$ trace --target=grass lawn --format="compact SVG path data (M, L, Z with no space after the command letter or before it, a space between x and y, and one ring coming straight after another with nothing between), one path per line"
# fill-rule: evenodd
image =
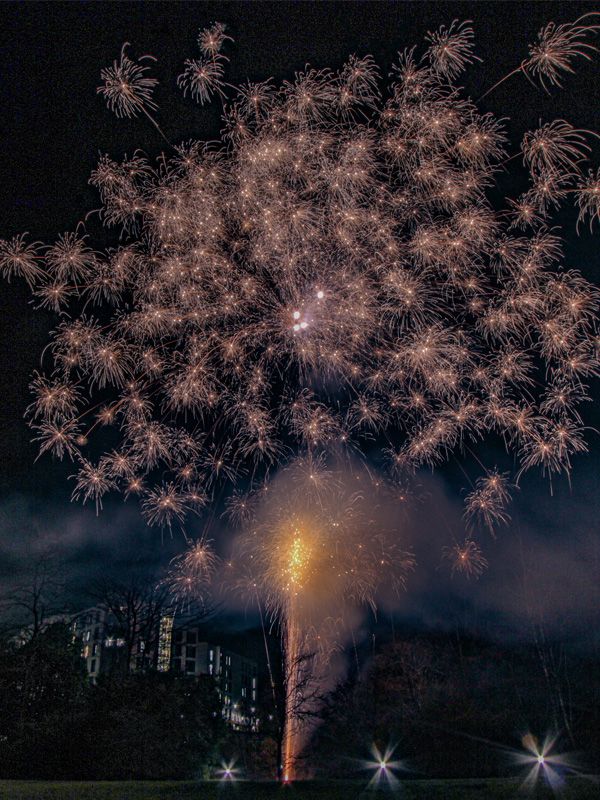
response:
M520 790L520 781L506 780L450 780L446 781L418 780L404 782L397 787L397 791L367 789L366 783L351 782L299 783L289 787L280 787L274 784L243 782L228 783L210 782L68 782L0 781L0 800L259 800L283 797L293 800L347 800L391 797L395 795L405 800L507 800L520 797L539 800L559 797L565 800L597 800L600 795L600 777L570 779L556 794L547 787L540 785L533 792Z

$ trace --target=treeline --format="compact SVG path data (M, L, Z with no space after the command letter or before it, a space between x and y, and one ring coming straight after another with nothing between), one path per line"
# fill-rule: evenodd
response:
M314 777L358 777L364 770L374 744L383 755L390 746L405 769L404 776L479 777L517 774L516 752L524 752L522 738L530 733L541 742L547 734L558 735L553 754L571 753L570 763L584 773L600 770L600 672L596 659L582 657L546 642L509 648L460 637L419 636L384 645L324 699L318 719L307 720L313 731L299 771ZM23 645L8 639L0 643L0 778L81 779L177 779L212 776L225 764L234 763L244 777L275 778L280 725L267 680L262 680L261 731L233 731L225 725L214 680L209 675L198 679L150 669L143 672L114 671L91 683L86 673L79 645L68 625L56 624L45 627Z
M90 779L174 779L207 775L218 762L220 747L227 734L214 681L208 677L199 680L155 671L100 676L95 686L88 680L79 646L67 624L55 624L47 627L22 646L7 641L0 643L0 778Z
M541 642L513 647L494 645L464 638L416 636L411 640L387 644L366 666L331 693L326 700L321 723L304 755L313 775L347 777L361 769L361 759L369 759L373 743L382 754L394 745L394 758L403 762L406 776L474 777L516 775L516 752L526 753L521 739L529 733L541 744L547 734L558 737L552 753L571 753L570 762L584 772L597 772L600 767L600 667L597 660L566 652L563 646Z

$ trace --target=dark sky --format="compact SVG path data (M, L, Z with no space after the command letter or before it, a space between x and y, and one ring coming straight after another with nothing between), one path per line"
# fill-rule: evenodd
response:
M228 81L286 79L305 65L338 68L350 53L372 54L386 76L398 51L421 41L426 32L456 18L473 20L481 63L467 71L466 90L476 98L521 61L540 27L548 21L565 22L594 9L593 3L148 3L3 3L0 7L0 95L2 151L0 238L26 231L45 243L75 226L99 201L87 182L101 152L117 158L138 148L156 156L164 143L147 120L116 120L96 94L100 69L110 64L127 40L134 56L150 53L159 59L152 72L159 78L157 119L171 141L215 138L219 128L217 112L185 100L174 84L185 58L195 56L197 30L215 20L224 21L236 42L229 48ZM566 479L555 482L552 496L548 483L533 475L524 478L511 511L513 522L495 541L484 542L491 567L479 582L450 579L439 558L440 546L460 530L460 483L450 468L437 477L423 476L424 492L429 499L417 507L409 523L420 565L397 612L422 624L450 626L467 617L497 636L509 631L527 637L533 613L541 614L557 636L591 642L591 628L598 630L600 442L596 433L589 431L590 453L575 460L571 486ZM110 569L124 569L137 559L149 564L166 560L181 547L181 538L163 542L158 532L144 528L135 507L124 506L120 500L108 501L99 519L92 508L70 506L72 467L45 459L35 462L37 450L21 417L29 399L27 387L54 322L52 316L33 310L25 284L0 284L0 580L12 570L32 538L52 536L62 543L73 569L82 577ZM514 143L541 119L564 118L580 127L600 130L600 61L578 63L577 75L569 77L563 90L546 95L518 76L487 97L484 108L511 119L508 125ZM560 219L567 229L567 263L597 282L600 275L596 241L585 231L575 239L573 214ZM587 423L600 427L598 412L590 408ZM497 454L489 449L491 465Z

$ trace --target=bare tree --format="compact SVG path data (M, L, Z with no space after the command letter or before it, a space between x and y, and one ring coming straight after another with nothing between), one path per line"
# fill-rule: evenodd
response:
M296 769L302 758L302 746L309 738L309 727L317 723L321 717L320 713L328 695L322 684L323 668L319 653L305 652L297 655L291 663L284 662L280 691L276 693L276 703L277 729L276 733L277 751L277 775L279 782L286 779L284 767ZM289 735L297 741L293 749L292 764L285 765L285 740Z
M34 640L47 625L59 616L63 617L69 613L65 595L66 572L64 563L57 549L50 542L40 552L27 552L7 590L0 597L0 611L6 619L5 626L7 630L17 631L23 639Z
M168 589L163 586L158 586L155 580L148 575L134 574L128 580L122 581L110 578L98 579L88 593L95 604L104 610L106 617L106 635L123 640L125 653L124 670L128 673L138 666L138 656L144 666L153 666L156 659L161 620L165 614L172 613L173 609Z

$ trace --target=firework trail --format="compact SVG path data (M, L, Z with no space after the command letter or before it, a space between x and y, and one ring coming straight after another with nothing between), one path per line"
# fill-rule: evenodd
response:
M303 717L317 702L318 691L333 653L342 645L351 610L368 604L375 610L377 592L384 584L400 589L414 561L410 553L399 548L398 541L401 535L394 493L382 480L372 478L361 466L330 466L324 478L322 464L320 481L315 480L317 465L301 458L283 470L257 500L253 518L244 524L233 563L244 573L239 586L252 602L257 596L280 628L285 662L286 700L282 771L285 779L292 779L298 753L304 738Z
M562 242L552 219L570 199L576 204L579 224L600 222L600 172L586 165L592 135L559 118L524 133L519 152L511 155L503 123L464 94L456 81L478 60L470 23L453 23L427 35L422 52L412 48L400 53L387 88L372 57L352 56L339 71L307 68L278 87L270 80L233 87L224 82L230 38L218 22L198 34L199 57L187 59L177 85L201 104L215 98L223 103L223 128L219 142L184 142L153 165L138 152L120 162L103 155L89 180L100 194L103 225L119 230L121 245L100 251L79 227L47 247L22 235L0 242L0 271L8 280L19 275L30 284L39 307L57 313L57 323L43 361L47 373L34 375L28 416L41 452L77 463L73 498L100 506L108 491L139 496L142 512L149 525L181 524L242 478L254 488L264 484L271 472L300 455L314 460L340 452L379 454L392 475L405 482L417 469L473 452L486 437L500 436L518 464L512 479L490 467L474 482L465 507L466 540L454 568L465 562L475 574L487 563L474 539L478 531L508 521L509 483L534 467L546 475L570 471L573 456L587 449L579 406L587 397L587 382L600 371L597 288L563 263ZM572 23L545 26L519 66L502 80L523 76L552 90L595 53L598 16L590 13ZM132 57L124 44L119 58L101 72L100 94L117 116L147 116L157 128L152 56ZM500 171L509 169L520 154L531 181L525 193L493 205L487 197ZM234 489L227 506L240 516L252 511ZM91 456L105 440L103 428L119 443L96 460Z

